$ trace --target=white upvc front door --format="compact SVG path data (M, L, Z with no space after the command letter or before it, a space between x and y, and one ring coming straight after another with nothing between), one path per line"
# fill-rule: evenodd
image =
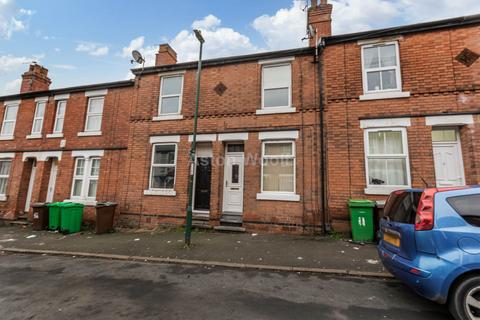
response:
M31 201L33 190L35 180L36 170L36 160L33 160L32 165L31 173L28 186L27 194L24 211L27 212L29 212L31 203Z
M452 141L443 141L433 142L433 150L435 170L436 180L436 187L447 187L464 186L466 182L465 181L463 160L461 147L458 132L455 133L456 138Z
M231 154L227 153L226 155L224 177L223 207L223 212L242 214L243 210L243 201L244 179L244 154L234 153Z
M56 180L57 176L57 160L53 159L52 159L50 175L47 193L46 202L53 202L54 193L55 189Z

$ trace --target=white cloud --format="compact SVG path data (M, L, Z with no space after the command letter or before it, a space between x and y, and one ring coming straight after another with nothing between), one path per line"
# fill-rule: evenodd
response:
M208 29L212 29L217 27L221 25L221 20L215 16L211 14L202 19L203 20L197 20L193 22L192 27L194 29L204 29L202 30Z
M209 15L200 20L195 20L192 24L192 28L202 29L202 34L206 41L204 47L204 58L212 58L251 53L258 52L260 49L253 45L248 37L239 33L231 28L221 27L221 20L213 15ZM199 43L192 31L188 30L182 30L177 34L173 40L163 39L165 42L169 42L177 53L178 62L193 61L198 59ZM145 45L145 36L140 36L130 41L129 45L123 48L119 55L125 58L130 58L132 50L139 50L146 60L145 65L150 66L155 65L155 55L158 51L158 45Z
M401 15L397 3L385 0L330 0L333 5L332 24L333 34L339 34L363 31L382 27L390 24Z
M247 36L240 33L231 28L221 27L221 20L213 15L209 15L200 20L197 20L192 23L192 28L200 28L205 39L204 50L204 57L209 58L220 57L252 53L260 51L251 41ZM172 47L177 51L179 61L192 61L198 59L199 43L194 34L189 30L181 30L171 42Z
M0 0L0 38L10 39L13 33L19 31L26 30L28 23L28 18L34 14L34 11L22 8L18 8L14 0Z
M6 95L10 94L14 94L20 92L20 88L22 80L19 78L5 83L2 94Z
M158 46L151 45L149 46L144 46L145 40L145 36L140 36L135 38L130 42L129 46L123 48L120 56L126 58L131 58L131 54L133 50L137 50L141 52L145 60L145 66L153 66L155 63L155 55L158 51Z
M362 31L427 21L431 21L453 17L475 14L480 12L480 1L476 0L397 0L393 1L385 0L329 0L333 5L333 14L332 21L334 34L338 34Z
M85 52L92 56L103 56L107 55L109 51L109 47L105 45L100 44L91 42L80 42L77 46L75 50L79 52Z
M29 64L34 61L39 62L46 56L44 54L38 55L34 55L30 57L21 56L19 57L9 54L7 55L1 55L0 58L0 74L16 70L25 65Z
M257 18L253 22L253 27L261 34L270 50L276 50L308 46L308 42L302 42L302 38L306 36L306 19L307 21L306 11L302 11L305 7L305 1L293 1L290 8L283 8L279 10L273 15L263 15Z
M65 64L54 64L50 66L53 68L65 70L73 70L77 69L77 67L73 65Z

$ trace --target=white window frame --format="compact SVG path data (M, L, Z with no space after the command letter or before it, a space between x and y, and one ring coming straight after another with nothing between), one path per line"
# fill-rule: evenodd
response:
M78 201L89 204L96 204L96 197L88 197L89 185L91 180L97 180L97 193L98 191L98 183L100 175L101 165L101 157L76 157L75 159L73 175L71 191L71 200ZM91 172L93 160L100 160L99 175L97 176L92 176ZM74 186L75 180L82 180L82 187L80 196L76 196L73 194L74 190ZM76 175L77 168L79 160L84 160L84 170L83 175Z
M296 163L296 141L292 140L262 140L261 167L261 173L260 177L261 193L257 194L257 200L267 200L290 201L300 201L300 196L296 194L296 180L297 176ZM293 170L294 168L293 176L293 191L265 191L263 186L264 170L264 160L266 159L293 160ZM284 144L288 143L292 144L292 155L265 155L265 148L266 144Z
M0 201L6 201L7 197L7 193L9 182L10 174L12 169L13 159L7 158L0 158L0 162L10 162L10 166L8 174L4 175L1 175L0 173L0 179L6 179L7 181L5 187L5 193L0 193Z
M85 135L87 135L90 133L101 133L102 126L103 120L103 115L105 100L105 96L93 96L88 98L87 112L86 115L84 130ZM99 129L91 130L93 129L87 130L87 125L90 117L92 117L93 116L100 116L100 127ZM92 101L97 100L101 100L99 99L103 100L102 111L101 113L94 112L90 112L90 108Z
M4 110L2 125L0 133L0 138L9 139L13 139L15 131L16 123L18 115L19 105L20 104L6 104ZM7 110L10 108L16 108L16 112L15 119L13 120L6 120ZM4 133L5 123L9 122L7 123L13 123L12 133L10 134L6 134Z
M366 186L365 193L368 194L388 195L392 192L400 189L411 188L411 179L409 155L407 131L405 127L384 127L382 128L369 128L364 130L364 143L366 182ZM406 163L406 169L407 185L374 185L370 184L369 174L368 159L405 159ZM386 131L400 131L402 135L403 154L393 154L371 155L369 153L369 132L384 132Z
M33 121L32 124L31 134L30 137L41 137L43 128L44 120L48 102L47 100L44 100L36 102L36 104ZM37 117L37 112L40 105L44 104L44 109L43 116L39 117ZM34 131L35 123L36 121L40 121L40 127L39 131Z
M148 190L145 190L144 195L156 195L175 196L176 194L175 187L176 189L177 169L178 145L178 143L170 142L163 143L152 143L152 150L150 166L149 179L149 183ZM152 188L152 176L154 167L173 167L175 170L174 181L173 188ZM159 145L166 145L175 147L175 155L174 164L154 164L155 151L155 147Z
M400 61L399 48L398 41L393 41L389 42L386 42L363 45L361 48L361 58L363 85L363 89L365 94L378 94L392 92L402 92L402 85L401 70ZM389 45L395 45L396 61L396 66L382 67L373 68L367 69L365 65L365 59L364 55L365 49L376 47L386 46ZM393 89L372 90L368 91L368 81L367 72L373 72L386 71L389 70L395 70L396 76L397 88ZM380 82L382 86L382 81L380 81Z
M62 120L65 121L65 117L67 105L67 100L58 100L56 103L56 108L54 125L52 133L56 134L60 134L63 133L63 128L65 124L64 122L61 130L56 130L57 124L60 119L64 119ZM59 116L59 109L61 103L64 103L64 112L63 116Z
M262 73L261 75L262 79L261 83L262 83L261 93L262 105L262 111L270 110L275 111L271 113L277 113L294 112L295 110L292 111L292 96L292 63L288 62L289 63L284 63L268 64L262 65ZM283 106L279 106L265 107L265 90L274 89L280 89L286 87L270 87L265 84L265 78L264 74L266 69L269 68L281 67L282 66L288 66L290 71L288 90L289 97L288 101L288 105Z
M161 78L160 93L158 109L158 117L161 118L166 118L174 116L174 117L177 116L181 115L183 99L184 81L184 74L180 73L181 74L174 74L162 75ZM168 78L175 78L177 77L181 77L181 89L179 94L163 95L162 93L164 84L164 80ZM162 102L163 98L170 98L173 97L179 97L179 101L178 112L172 113L162 113Z

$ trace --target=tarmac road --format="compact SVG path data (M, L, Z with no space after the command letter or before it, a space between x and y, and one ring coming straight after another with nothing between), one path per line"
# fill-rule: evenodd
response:
M395 281L363 278L341 278L331 276L204 267L145 263L34 255L18 255L2 254L0 258L0 319L18 319L174 319L340 319L423 319L450 319L445 306L440 306L418 297L401 284Z

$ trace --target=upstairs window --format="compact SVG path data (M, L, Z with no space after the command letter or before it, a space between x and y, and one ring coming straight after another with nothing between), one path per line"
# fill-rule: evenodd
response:
M12 137L14 133L17 115L18 109L18 105L7 105L5 108L4 117L2 125L2 127L0 135L6 137Z
M365 136L366 142L365 146L366 156L366 167L368 187L408 187L410 184L408 156L406 131L403 127L396 129L370 129L365 131Z
M152 161L151 170L150 187L151 190L159 190L174 189L175 181L176 162L177 144L154 144L153 147Z
M43 125L44 115L45 115L46 101L39 101L41 102L37 102L34 116L32 128L31 133L33 135L41 135L41 133Z
M396 42L362 46L363 85L365 93L372 93L394 91L401 91L401 79L398 43Z
M102 118L104 103L104 97L93 97L89 98L88 105L86 120L85 128L85 132L101 132Z
M57 102L57 104L55 120L54 124L53 133L61 133L63 132L63 128L65 115L67 101L65 100L61 100Z
M83 200L95 200L96 196L99 176L100 166L100 158L76 158L75 165L73 180L72 193L72 199Z
M183 75L177 75L173 76L165 76L161 78L160 100L159 105L159 115L176 115L180 114L181 110L182 101L183 83Z
M283 64L281 65L265 65L262 69L262 108L283 107L291 107L291 64Z

